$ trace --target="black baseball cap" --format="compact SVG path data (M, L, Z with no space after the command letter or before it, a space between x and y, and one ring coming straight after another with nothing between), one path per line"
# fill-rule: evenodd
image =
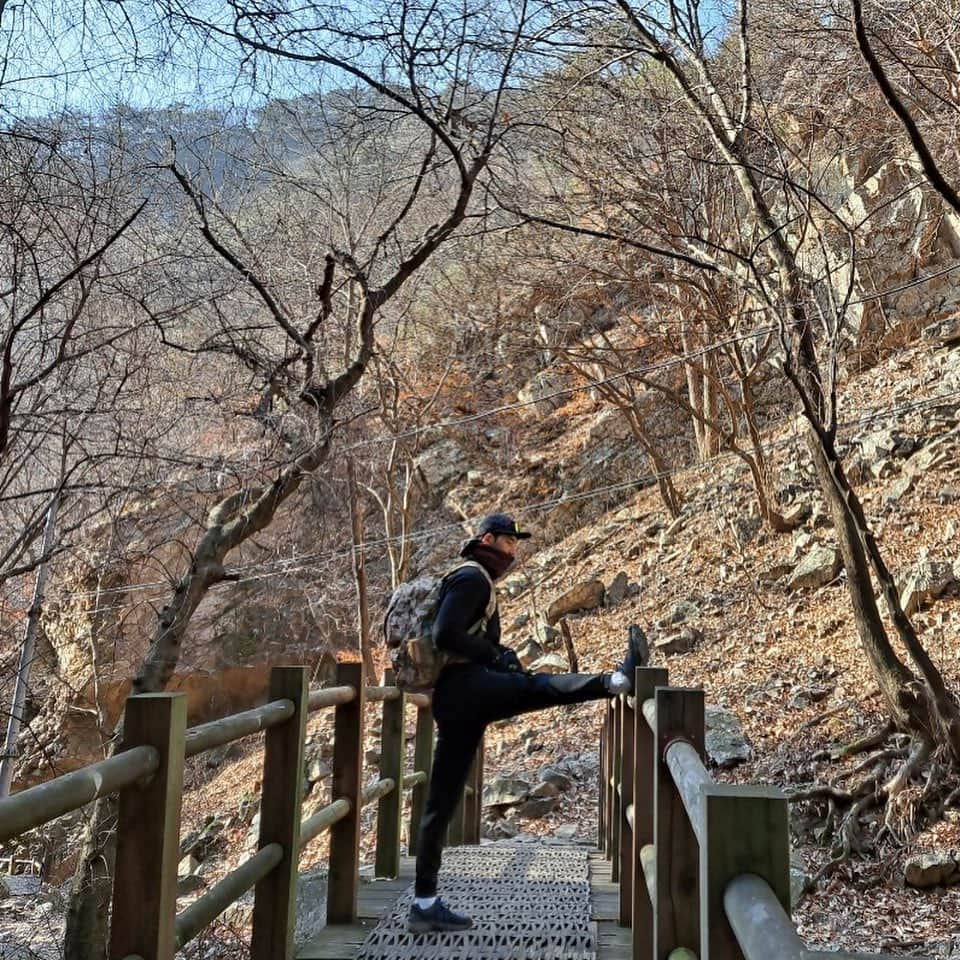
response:
M519 523L507 514L498 513L489 515L483 518L477 530L476 537L480 538L486 534L514 536L518 539L528 539L532 536L530 532L521 531Z

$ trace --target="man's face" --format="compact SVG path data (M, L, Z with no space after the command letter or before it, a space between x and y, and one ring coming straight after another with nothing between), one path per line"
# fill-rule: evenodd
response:
M482 538L482 542L493 547L501 552L515 558L519 541L516 536L508 534L485 534Z

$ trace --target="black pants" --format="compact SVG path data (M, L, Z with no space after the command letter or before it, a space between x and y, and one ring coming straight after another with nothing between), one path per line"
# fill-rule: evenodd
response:
M433 693L433 712L437 727L437 736L427 803L420 827L416 868L415 894L419 897L435 896L442 849L447 828L466 780L473 757L488 723L520 714L566 704L609 698L602 674L586 675L575 674L557 675L500 672L481 665L465 664L448 667L441 676Z

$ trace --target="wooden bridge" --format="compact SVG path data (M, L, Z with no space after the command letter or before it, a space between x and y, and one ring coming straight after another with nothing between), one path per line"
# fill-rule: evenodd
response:
M429 700L388 686L366 687L360 664L340 664L337 686L310 692L305 667L277 667L272 674L268 704L188 731L183 695L154 693L128 699L122 749L110 758L0 800L0 844L103 796L116 795L119 811L109 950L110 960L172 960L175 954L249 890L254 889L250 956L256 960L293 960L299 853L322 832L330 832L326 922L296 955L301 960L701 960L858 960L875 955L808 951L790 919L788 810L785 796L770 787L715 785L704 765L704 705L702 691L668 687L666 670L638 669L635 694L605 703L601 737L601 798L597 849L548 843L479 844L483 762L479 753L453 822L440 890L477 921L469 932L414 936L405 930L414 861L400 852L403 793L411 791L409 835L412 855L425 800L433 737ZM184 760L262 730L265 736L258 848L253 855L178 914L176 892ZM305 724L310 711L335 709L331 802L308 818L301 818ZM363 787L364 713L369 702L383 703L381 756L377 781ZM360 812L377 803L375 882L360 882ZM405 774L404 711L408 704L418 710L412 772Z

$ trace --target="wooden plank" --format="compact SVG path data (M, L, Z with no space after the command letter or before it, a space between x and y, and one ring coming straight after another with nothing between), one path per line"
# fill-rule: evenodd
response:
M359 849L363 752L364 684L362 663L339 663L337 685L349 685L357 690L357 697L348 703L338 705L335 710L334 733L334 749L331 800L344 797L351 802L351 812L330 829L330 842L327 907L327 924L353 924L357 915L357 899L359 879Z
M176 890L186 722L186 697L182 694L154 693L130 697L126 702L122 750L142 745L151 746L159 752L159 766L149 781L142 785L133 785L120 792L109 957L114 960L136 955L145 960L172 960L175 950Z
M772 787L713 784L703 788L702 799L706 840L700 854L700 882L703 893L700 906L700 953L712 960L741 960L742 953L724 911L724 893L729 882L743 874L753 874L762 878L772 889L787 915L790 911L789 816L786 798L778 789Z
M411 855L416 855L418 845L420 824L428 795L433 751L433 713L428 709L420 708L417 713L414 756L414 771L424 771L428 774L426 782L413 788L411 796L411 807L407 843L407 849Z
M666 749L676 739L687 740L702 758L704 754L704 696L702 690L659 687L655 691L657 756L655 779L656 800L654 834L657 882L657 901L654 911L654 957L665 959L674 948L684 947L695 949L700 942L699 844L665 760Z
M653 957L654 939L654 910L640 866L640 852L644 846L654 844L655 802L655 778L657 758L656 738L642 712L642 704L655 696L656 687L666 686L668 679L667 669L643 667L636 670L635 680L634 739L636 754L633 791L634 819L632 858L634 864L633 935L632 960L649 960Z
M283 859L270 873L256 884L252 920L251 960L286 960L292 956L296 909L296 898L300 840L301 804L303 793L303 755L309 692L307 670L301 666L280 666L270 671L270 701L289 700L294 704L294 712L286 722L268 729L265 740L258 850L275 843L283 848Z
M377 814L377 834L375 860L375 875L379 877L396 877L399 869L401 823L403 799L402 782L405 764L404 709L404 699L402 692L398 698L383 701L379 779L392 779L396 785L390 793L379 800ZM392 686L394 682L393 670L388 670L385 679L385 685Z

